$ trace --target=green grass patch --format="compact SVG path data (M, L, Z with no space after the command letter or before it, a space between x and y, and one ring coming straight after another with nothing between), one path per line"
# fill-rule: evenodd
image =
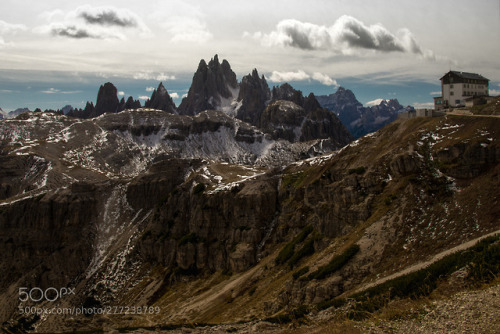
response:
M285 245L279 253L276 259L275 258L275 263L278 265L286 263L286 262L294 256L295 246L300 243L304 241L307 237L313 230L313 228L311 225L307 225L294 239Z
M302 268L293 273L293 279L297 280L298 279L302 276L309 272L309 268L310 267L306 266Z
M363 166L355 168L352 169L349 169L348 174L356 174L361 175L365 173L366 172L366 168Z
M275 263L278 265L283 264L287 261L293 256L295 244L293 242L289 242L282 248L275 260Z
M343 267L345 265L359 252L360 248L358 244L353 244L347 249L342 253L334 257L327 265L319 267L319 268L308 276L308 280L317 279L323 279L327 277Z
M300 171L296 173L284 175L282 179L282 186L286 188L290 187L291 186L295 188L297 188L301 186L307 175L305 172Z
M315 249L314 248L314 238L309 238L301 248L296 252L292 255L288 261L288 263L291 268L295 266L302 258L310 255L314 253Z

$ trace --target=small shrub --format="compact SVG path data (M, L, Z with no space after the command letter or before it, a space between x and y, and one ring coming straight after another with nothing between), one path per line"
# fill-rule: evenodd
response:
M385 198L385 205L389 206L393 201L397 199L397 196L393 194L390 195Z
M228 268L227 268L222 271L222 275L227 276L232 276L233 274L232 270Z
M206 188L205 184L201 183L199 183L194 187L193 192L193 194L200 194L204 192Z
M180 247L188 243L197 244L200 240L196 233L192 233L194 232L187 234L180 238L178 246Z
M153 231L149 230L147 231L142 235L141 240L145 240L149 238L152 234L152 232Z
M308 225L303 228L303 229L293 240L293 241L295 244L303 242L307 237L313 230L313 227L310 225Z
M289 259L293 256L295 244L291 242L290 242L286 244L279 253L275 260L275 262L277 265L284 264Z
M314 247L314 238L310 238L303 246L303 247L293 254L291 258L289 259L288 263L290 267L292 267L304 257L313 254L315 250Z
M357 254L360 249L359 245L353 244L341 254L336 256L326 265L319 268L308 276L309 279L323 279L340 269L352 258Z
M333 299L321 302L316 305L316 308L319 310L324 310L333 306L333 307L337 308L341 307L346 304L347 300L344 298L337 298Z
M181 276L195 276L199 274L199 270L194 266L192 266L187 269L183 269L179 267L176 267L173 269L172 276L176 277Z
M306 266L293 273L293 279L297 280L300 277L309 272L309 268L310 267Z
M354 169L349 169L348 173L351 174L356 174L361 175L365 173L366 169L365 167L361 166L362 167L352 168Z
M294 254L294 252L296 244L303 242L313 230L313 228L311 225L307 225L293 240L286 244L280 252L274 262L278 265L286 263Z

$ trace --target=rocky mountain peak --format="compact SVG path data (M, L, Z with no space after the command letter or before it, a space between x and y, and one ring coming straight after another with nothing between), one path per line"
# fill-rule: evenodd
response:
M117 95L117 89L112 83L108 82L103 85L101 85L99 89L95 107L95 113L89 117L96 117L101 115L105 113L115 113L119 111L119 101Z
M286 83L284 83L284 84L273 87L271 96L272 100L284 100L291 101L300 106L304 106L304 98L301 91L299 90L295 90L290 84Z
M404 108L397 99L383 100L377 105L369 107L364 107L356 98L354 94L351 90L340 87L336 92L327 96L320 96L316 97L321 106L331 111L336 114L351 133L356 138L377 130L396 119L399 111Z
M178 109L180 114L193 115L208 109L222 110L230 105L233 99L237 97L238 83L235 74L226 60L223 60L222 65L219 61L218 54L207 64L204 60L200 61L198 68L193 77L193 80L187 97L183 99Z
M315 96L314 93L311 92L304 100L304 109L307 111L311 111L322 108Z
M151 108L155 109L162 110L172 113L178 113L175 105L167 90L161 81L158 88L154 90L150 99L146 101L145 106L147 108Z
M126 109L134 109L141 108L141 104L139 100L134 100L132 96L129 96L129 97L125 103L124 111Z
M71 111L75 109L70 105L68 105L64 106L61 110L62 111L64 115L66 115Z
M260 79L257 69L254 69L251 74L244 76L241 81L238 99L241 103L241 107L238 109L236 117L239 119L251 124L258 126L260 122L260 117L271 97L271 92L263 75Z

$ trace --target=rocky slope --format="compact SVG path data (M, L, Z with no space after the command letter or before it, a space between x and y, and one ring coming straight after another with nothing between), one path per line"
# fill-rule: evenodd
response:
M294 162L300 154L309 155L304 143L277 142L256 128L214 110L191 116L174 115L164 112L129 111L86 120L42 113L28 114L0 123L1 158L0 248L6 256L1 268L8 273L0 282L1 319L5 328L19 328L32 321L39 331L53 332L177 324L249 321L287 314L303 307L324 303L456 245L498 229L498 195L500 164L500 124L497 118L454 117L426 118L395 122L376 133L360 139L333 153ZM158 307L159 313L95 316L19 316L18 307L69 307L86 305ZM70 286L76 293L54 302L19 302L19 286L48 288ZM357 251L337 270L327 271L325 266L349 249ZM287 167L269 167L272 161L290 161Z

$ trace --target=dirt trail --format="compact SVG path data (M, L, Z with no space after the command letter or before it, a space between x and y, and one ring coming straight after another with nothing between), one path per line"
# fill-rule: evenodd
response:
M411 273L417 271L426 267L450 254L467 249L475 245L479 241L487 237L492 236L496 234L500 234L500 229L490 233L469 241L457 246L437 254L427 261L421 262L408 267L403 270L385 277L379 279L373 282L368 283L357 289L354 293L360 292L372 287L383 283L389 280Z

